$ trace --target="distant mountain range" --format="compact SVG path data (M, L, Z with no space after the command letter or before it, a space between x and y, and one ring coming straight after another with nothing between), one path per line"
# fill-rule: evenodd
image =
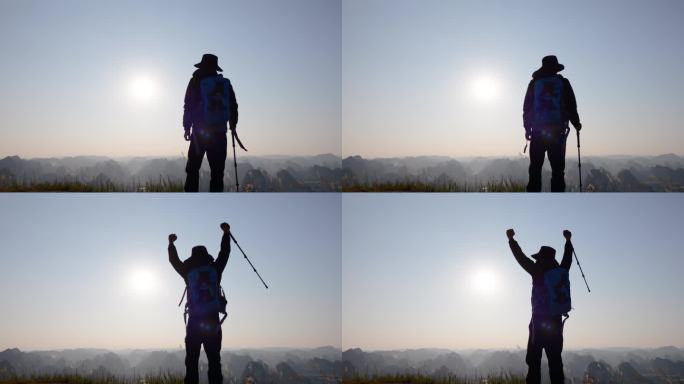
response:
M525 350L472 350L459 352L443 349L423 349L380 351L368 352L357 348L344 351L342 355L343 363L350 365L342 379L360 376L368 378L376 376L404 374L422 375L433 377L481 377L503 373L521 376L526 375ZM671 346L653 349L597 349L567 350L563 352L563 358L566 380L573 383L654 383L684 383L684 349ZM543 382L548 382L548 369L544 358L543 367Z
M357 156L343 158L330 154L313 156L292 157L282 156L260 157L243 157L238 160L238 174L241 190L268 192L328 192L365 189L382 190L384 185L395 183L419 183L450 191L455 185L457 190L486 191L489 184L508 183L523 187L527 182L528 159L524 157L514 158L457 158L431 156L367 159ZM74 157L23 159L16 155L0 159L0 190L9 191L30 187L59 189L63 183L68 190L71 184L91 186L96 190L135 191L155 190L155 185L165 185L164 190L182 190L185 177L185 159L181 157L169 158L142 158ZM684 157L672 154L649 157L621 156L584 158L582 165L584 190L603 192L684 192ZM578 191L577 161L569 158L566 164L567 191ZM232 162L227 161L224 180L227 192L235 189ZM209 169L206 160L202 166L200 190L208 191ZM547 161L543 169L544 188L549 189L550 169Z
M185 352L181 350L134 350L114 352L102 349L73 349L69 350L24 352L17 349L7 349L0 352L0 380L35 375L80 375L86 377L105 377L114 376L122 378L129 378L163 374L183 376L185 372L184 361ZM325 384L338 382L345 368L341 358L341 350L330 346L311 349L252 349L225 351L221 353L223 370L226 382L243 383L247 377L251 377L255 383L291 384ZM207 363L203 353L200 359L200 372L207 372Z
M8 156L0 160L0 190L11 190L18 185L24 187L41 184L72 183L97 187L113 186L115 190L134 191L145 191L146 185L162 183L172 185L181 190L185 179L185 171L186 159L180 157L170 158L125 158L115 159L104 157L81 156L77 157L23 159L17 156ZM243 157L238 159L238 174L241 190L270 192L271 191L339 191L342 177L341 158L334 155L325 154L314 156L291 157L283 156L259 157ZM227 190L235 190L234 173L232 159L227 159L224 182ZM209 167L205 160L200 173L200 190L207 191L209 186Z
M352 189L359 186L368 186L390 183L417 182L438 186L457 184L475 190L482 190L488 183L509 182L525 185L528 179L528 169L529 161L528 157L508 158L471 158L459 159L447 157L433 157L429 156L365 159L359 156L345 157L341 164L344 171L343 189ZM583 190L606 192L637 192L684 191L684 157L672 154L648 157L628 156L587 157L582 159ZM568 191L577 191L579 185L577 159L570 157L566 160L566 182ZM546 160L543 172L544 188L548 190L550 181L550 167Z

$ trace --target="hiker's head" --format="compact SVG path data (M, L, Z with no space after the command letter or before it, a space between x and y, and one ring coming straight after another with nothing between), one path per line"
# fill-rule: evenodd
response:
M211 54L207 53L202 56L201 62L194 65L196 67L200 69L204 69L206 70L222 72L222 69L218 65L218 59L216 55Z
M203 257L210 256L205 246L199 245L192 248L191 257Z
M564 65L560 64L556 56L554 55L547 55L542 60L542 66L539 71L552 72L556 73L561 71L564 69Z
M542 246L539 251L538 253L531 255L532 258L538 261L554 259L555 257L556 252L554 248L547 246Z

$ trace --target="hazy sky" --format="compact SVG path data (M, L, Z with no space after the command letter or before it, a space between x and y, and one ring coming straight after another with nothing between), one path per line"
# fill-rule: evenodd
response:
M239 132L252 155L276 154L296 155L340 152L340 57L341 9L340 0L306 0L148 1L126 0L109 2L82 0L45 1L31 0L0 0L0 114L0 156L19 155L24 157L78 155L140 156L163 155L177 156L188 149L183 139L182 106L186 84L204 52L217 54L225 76L230 78L236 91L240 112Z
M575 263L570 272L574 309L565 327L565 345L570 348L591 347L684 345L684 308L681 295L684 289L681 237L684 198L678 194L544 195L527 196L512 194L481 195L463 194L347 194L342 197L343 224L342 283L342 348L384 349L430 347L463 348L525 348L531 311L531 278L517 263L509 250L505 229L513 227L523 250L529 255L545 244L556 248L560 260L564 243L562 229L573 230L573 243L592 290L588 293Z
M224 219L230 223L237 239L270 287L265 289L235 246L232 251L222 282L227 295L229 316L223 326L223 348L288 346L309 347L340 344L340 194L282 194L205 196L201 199L178 195L82 194L2 195L0 201L2 242L0 246L0 300L0 348L43 349L83 347L124 348L175 348L183 344L184 332L182 309L177 306L184 288L183 280L168 263L167 235L173 231L180 237L176 243L181 259L189 257L192 245L204 244L216 258L222 233L218 226Z
M684 90L684 51L680 49L684 28L684 2L676 0L624 0L556 2L495 0L491 1L467 0L344 0L342 9L343 21L342 44L343 154L371 157L418 155L478 156L483 155L515 156L523 147L522 107L524 94L532 72L540 67L542 56L555 53L566 68L562 73L570 79L578 99L579 113L584 126L582 144L584 153L593 155L616 154L650 155L668 153L682 154L684 106L681 95ZM568 145L576 145L574 134Z

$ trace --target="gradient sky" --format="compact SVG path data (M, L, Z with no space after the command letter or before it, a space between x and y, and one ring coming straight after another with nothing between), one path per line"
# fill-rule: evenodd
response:
M225 76L230 78L236 91L240 112L239 132L252 155L304 155L340 152L340 60L341 6L339 0L304 0L148 1L126 0L109 2L82 0L45 1L31 0L0 0L0 144L0 156L17 155L29 157L80 155L135 156L179 155L187 151L187 144L182 137L182 103L187 82L204 52L217 54ZM140 76L155 84L158 95L147 102L138 102L129 92L132 81Z
M541 245L550 245L562 253L564 228L573 231L573 242L592 291L588 293L574 261L570 273L574 309L565 327L565 344L567 348L627 346L631 347L684 346L682 293L684 289L681 231L684 214L684 198L679 194L561 195L546 194L533 196L512 194L481 195L465 194L347 194L342 197L343 224L342 281L342 348L391 349L438 347L460 349L525 347L530 316L531 278L516 262L509 249L505 229L515 228L520 246L528 255L537 251ZM498 284L489 290L478 289L475 279L481 270L495 276Z
M516 156L523 148L522 106L524 94L532 72L540 66L542 56L555 53L566 68L562 73L570 79L578 99L579 113L584 126L582 141L583 152L588 155L654 155L666 153L682 154L684 109L684 77L681 72L684 62L681 38L684 34L684 2L677 0L625 0L554 2L544 1L470 0L344 0L342 10L342 74L343 154L376 157L419 155L478 156ZM484 103L475 97L472 83L482 77L491 78L499 89L498 96ZM568 145L577 145L573 134Z
M168 263L167 235L174 231L179 237L176 243L181 259L188 258L192 246L203 243L216 258L222 233L218 226L224 219L231 224L234 235L270 287L266 290L235 246L222 279L228 299L229 316L223 326L223 345L225 349L248 347L310 347L340 344L340 194L281 194L205 196L201 199L178 195L80 194L10 194L0 200L2 242L0 246L0 301L0 350L11 347L31 350L82 347L125 348L176 348L183 344L184 332L182 309L177 306L184 288L183 280ZM129 281L134 272L141 269L146 271L157 288L142 292L134 290Z

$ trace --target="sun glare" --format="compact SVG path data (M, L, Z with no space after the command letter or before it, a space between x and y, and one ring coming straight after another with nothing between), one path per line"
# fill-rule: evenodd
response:
M139 75L130 79L129 88L129 94L131 99L139 103L148 103L152 101L157 97L159 92L157 82L151 77L144 75Z
M499 276L494 272L490 270L485 269L481 269L474 272L471 276L471 284L472 288L476 293L484 295L491 295L495 293L499 290Z
M482 75L477 77L473 78L471 85L471 91L474 98L479 101L484 102L490 102L494 100L499 96L500 92L500 86L498 81L493 77L489 75Z
M128 287L131 292L136 295L149 295L155 293L158 287L158 282L156 274L149 270L145 269L135 269L129 274L128 279Z

